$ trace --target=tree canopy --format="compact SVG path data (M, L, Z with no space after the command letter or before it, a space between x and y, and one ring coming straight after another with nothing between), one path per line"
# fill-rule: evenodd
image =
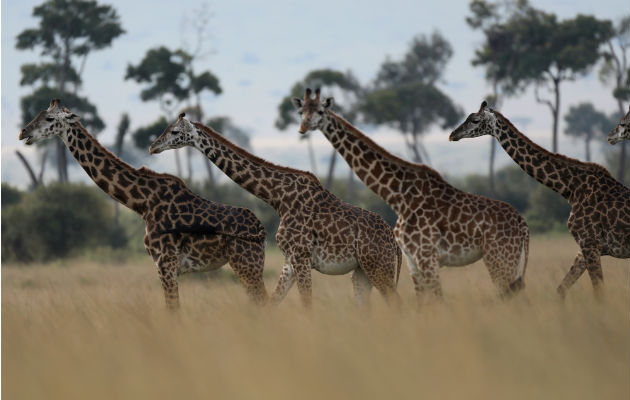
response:
M458 122L463 112L437 85L443 78L444 70L453 53L450 44L438 31L429 36L422 35L413 38L408 51L400 61L393 61L388 58L383 63L373 83L373 87L366 95L361 106L362 114L368 122L389 125L402 132L408 148L412 153L414 162L421 162L429 157L420 144L420 137L433 123L445 128L452 126Z
M610 124L610 120L606 114L595 109L592 103L582 103L571 107L565 117L566 126L565 133L572 136L583 138L585 142L585 154L587 162L591 160L590 142L599 135L603 138L605 133L609 132Z
M573 79L586 73L601 58L600 48L613 34L612 23L607 20L599 20L593 16L581 15L565 20L558 20L556 15L533 8L527 0L518 0L507 8L507 12L501 13L501 5L483 0L475 0L470 5L471 15L466 21L474 28L481 29L485 36L485 42L475 52L472 64L485 67L487 80L496 81L503 91L509 94L520 92L531 85L535 87L537 101L548 106L553 116L553 151L557 151L557 136L560 101L560 82ZM538 90L544 87L550 88L554 96L551 100L540 97Z
M27 123L40 111L46 108L52 98L61 98L65 105L82 114L82 121L92 132L98 132L104 128L104 123L98 115L96 108L88 99L77 95L82 82L81 76L89 53L110 46L113 40L125 32L121 26L119 17L115 9L108 5L102 5L93 0L49 0L33 8L33 15L38 21L38 27L23 30L16 38L16 48L22 50L32 50L39 49L43 61L36 64L32 63L21 65L21 86L33 86L33 93L21 98L22 122ZM57 145L57 164L59 181L67 181L67 159L65 146L58 140Z

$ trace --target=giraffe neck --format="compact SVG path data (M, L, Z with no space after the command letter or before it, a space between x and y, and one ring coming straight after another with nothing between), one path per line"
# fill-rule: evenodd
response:
M294 186L300 181L304 190L308 190L307 186L311 183L321 186L317 178L310 173L286 167L275 165L246 151L200 123L193 123L198 133L194 146L199 150L230 178L246 190L267 203L279 212L285 209L289 200L284 197L286 186Z
M105 192L116 200L139 214L143 214L147 207L147 201L152 192L145 185L151 180L157 179L147 174L141 174L135 169L121 160L106 149L79 123L73 123L68 129L65 135L60 135L62 139L74 157L94 182ZM149 187L154 186L149 183Z
M404 205L406 191L420 180L430 179L437 173L424 165L410 163L393 155L381 147L340 116L328 110L325 115L321 131L361 180L367 186L384 200L394 211L399 212Z
M569 199L578 191L584 188L585 181L594 172L604 168L592 163L586 163L555 153L550 152L534 143L511 124L509 120L494 110L497 120L494 135L507 153L525 172L541 183Z

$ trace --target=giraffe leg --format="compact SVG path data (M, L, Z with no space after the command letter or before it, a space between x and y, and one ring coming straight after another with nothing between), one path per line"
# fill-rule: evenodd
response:
M312 305L312 284L311 267L310 258L302 257L297 259L291 263L294 268L298 288L303 306L308 309L310 309Z
M295 274L293 269L290 264L286 263L283 268L279 279L277 284L271 297L271 303L275 305L279 304L286 296L289 290L293 285L295 281Z
M583 252L579 252L576 257L572 266L563 279L561 283L557 289L557 293L563 298L565 297L568 290L577 280L583 273L586 269L586 262L582 253Z
M241 282L245 287L250 300L259 305L266 303L268 297L263 278L265 252L264 254L264 243L240 240L232 240L229 246L228 262Z
M164 292L167 308L171 309L175 309L179 308L178 282L177 281L177 271L179 264L176 256L172 254L162 254L158 259L156 263L158 268L158 272Z
M384 257L380 253L378 256L361 254L359 257L360 268L364 271L369 281L380 293L389 305L393 305L399 308L401 301L396 289L396 281L397 261L395 257L391 258Z
M360 268L356 268L352 275L352 281L353 285L355 302L360 306L365 306L369 305L369 296L372 286L367 276L364 271Z
M414 286L418 303L419 306L426 302L430 302L434 300L442 300L443 298L441 285L439 275L439 264L437 252L432 252L425 255L420 253L415 256L411 256L405 252L411 276Z
M601 267L600 252L598 248L583 248L582 251L585 261L587 270L592 283L596 298L601 298L603 294L603 272Z
M508 298L515 294L524 288L524 284L522 278L523 266L519 264L523 262L521 255L521 245L514 248L507 247L503 244L494 242L484 249L483 259L492 281L499 290L501 298Z

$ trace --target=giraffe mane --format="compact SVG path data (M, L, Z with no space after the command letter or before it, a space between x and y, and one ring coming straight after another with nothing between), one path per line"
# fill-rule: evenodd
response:
M328 111L336 120L342 124L346 131L359 138L365 142L373 150L388 159L404 166L423 171L436 176L437 178L442 179L441 174L434 169L424 164L416 163L405 160L397 156L386 150L370 138L355 127L349 122L341 116L331 111Z
M560 160L566 163L576 165L585 168L592 169L610 176L610 172L606 168L599 164L592 162L586 162L573 158L564 155L559 153L555 153L545 149L539 145L534 142L514 126L509 119L496 110L492 110L495 115L511 129L516 132L520 134L525 141L527 143L535 149L535 150L550 154L556 157Z
M185 187L186 187L184 181L180 178L176 176L170 174L164 173L159 173L144 166L137 169L127 163L119 157L114 154L105 147L91 134L87 130L80 122L76 122L75 124L82 132L93 139L94 139L93 147L104 153L106 157L110 157L114 159L119 162L122 167L131 172L139 174L145 176L149 176L159 178L165 178L177 181Z
M206 134L211 135L213 132L217 134L212 137L232 150L232 151L255 162L270 168L291 173L304 175L319 185L321 184L318 178L311 172L278 165L261 158L249 152L233 143L221 135L215 132L210 128L199 122L193 122L194 126L202 130Z

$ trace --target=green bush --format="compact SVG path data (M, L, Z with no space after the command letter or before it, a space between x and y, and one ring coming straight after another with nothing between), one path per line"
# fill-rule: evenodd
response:
M1 183L1 192L0 196L2 209L13 204L18 203L21 199L23 193L18 189L6 183Z
M2 208L2 260L23 262L44 261L65 257L82 249L94 247L122 247L127 243L126 233L114 222L112 205L97 188L74 184L52 184L47 186L43 186L29 193L22 193L18 202Z
M533 233L538 233L552 231L558 231L567 230L566 225L571 208L567 200L557 193L543 185L539 185L529 194L529 202L531 206L528 210L525 216L530 228Z

